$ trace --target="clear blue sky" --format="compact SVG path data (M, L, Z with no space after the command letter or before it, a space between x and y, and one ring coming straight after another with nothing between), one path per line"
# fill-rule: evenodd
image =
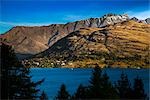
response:
M135 16L141 19L145 19L146 17L150 17L150 12L149 8L150 4L149 0L0 0L0 33L3 33L7 31L11 28L15 26L33 26L48 25L54 23L64 23L85 19L92 17L100 17L105 14L110 13L121 14L128 13L131 17Z

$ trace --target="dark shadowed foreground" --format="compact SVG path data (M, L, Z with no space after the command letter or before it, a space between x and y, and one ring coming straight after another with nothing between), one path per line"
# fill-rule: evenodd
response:
M40 90L36 88L37 86L41 84L44 80L38 81L39 82L34 82L31 80L31 76L29 75L30 71L29 68L25 68L18 60L15 55L14 51L12 50L11 46L7 45L4 44L6 43L1 43L0 48L1 46L1 99L10 99L8 100L14 99L12 100L19 99L36 99L40 97L37 93L40 91Z

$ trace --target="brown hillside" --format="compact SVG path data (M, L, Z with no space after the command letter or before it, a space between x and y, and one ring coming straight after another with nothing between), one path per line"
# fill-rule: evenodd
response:
M40 27L35 26L31 27L19 26L13 28L9 31L5 33L5 34L0 37L4 37L2 38L7 39L7 42L13 44L14 48L16 53L23 54L35 54L43 51L47 49L56 42L60 39L66 36L70 33L80 29L80 28L97 27L102 27L107 25L116 23L128 20L130 18L126 15L106 15L100 18L92 18L84 20L73 22L65 24L54 24L47 26L38 26Z
M136 22L134 21L125 21L127 22L118 23L114 25L111 25L107 27L103 28L83 28L75 32L71 33L54 44L54 45L44 52L36 56L48 56L49 59L66 60L69 62L73 63L72 66L77 67L79 67L84 66L88 64L97 63L101 65L102 66L107 66L107 65L111 66L134 67L134 66L147 67L149 66L149 51L150 40L149 42L150 36L150 25Z

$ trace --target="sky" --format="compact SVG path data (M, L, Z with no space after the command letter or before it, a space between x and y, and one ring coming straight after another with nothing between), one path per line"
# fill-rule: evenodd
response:
M148 0L0 0L0 34L4 33L9 30L13 27L16 26L38 26L54 24L71 22L79 20L86 19L93 17L94 18L98 18L104 15L109 13L120 14L127 14L131 17L136 17L140 19L144 19L150 17L150 1Z

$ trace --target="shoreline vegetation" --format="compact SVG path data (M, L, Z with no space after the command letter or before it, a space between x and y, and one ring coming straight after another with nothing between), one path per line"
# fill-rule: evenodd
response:
M128 66L125 64L121 62L114 62L114 64L112 65L102 63L102 61L100 60L93 60L89 59L78 61L70 61L62 60L64 61L60 60L44 60L44 61L40 59L44 59L42 58L34 60L33 59L27 60L23 60L22 63L25 67L30 68L94 68L96 64L100 66L102 67L100 68L121 68L125 69L128 68L143 69L149 69L149 68L148 64L147 66L133 65Z

